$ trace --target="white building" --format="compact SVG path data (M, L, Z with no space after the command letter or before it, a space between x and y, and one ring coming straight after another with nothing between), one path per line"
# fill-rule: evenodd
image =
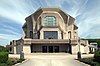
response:
M82 40L78 41L79 39L78 40L78 35L77 30L78 28L75 23L75 18L74 18L71 16L67 14L58 8L41 8L39 9L34 13L29 16L25 19L26 21L26 23L22 26L24 27L22 27L25 34L26 35L22 38L18 40L13 40L9 46L8 47L10 48L10 52L15 53L20 53L22 50L25 54L36 53L41 53L39 52L48 53L56 53L60 52L67 53L76 54L79 50L83 53L87 53L89 52L88 41L86 40Z

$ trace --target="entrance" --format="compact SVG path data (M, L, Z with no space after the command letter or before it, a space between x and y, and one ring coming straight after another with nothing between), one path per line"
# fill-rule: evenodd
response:
M48 49L50 53L53 53L53 46L49 46L49 49Z
M59 52L59 46L54 46L54 50L55 52Z
M47 46L42 46L42 51L43 53L47 53Z

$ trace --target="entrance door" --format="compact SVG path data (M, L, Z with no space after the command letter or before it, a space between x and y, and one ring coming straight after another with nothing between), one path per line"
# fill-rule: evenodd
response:
M54 46L54 50L55 52L59 52L59 46Z
M53 53L53 46L49 46L49 49L48 49L50 53Z
M47 46L42 46L42 51L43 53L47 53Z

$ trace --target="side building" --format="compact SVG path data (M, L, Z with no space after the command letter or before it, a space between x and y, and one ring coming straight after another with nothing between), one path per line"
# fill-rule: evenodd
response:
M78 51L81 51L81 53L87 53L89 52L88 41L86 40L80 40L78 37L77 28L78 30L78 28L75 23L75 18L74 18L71 16L62 11L61 9L57 8L41 8L39 9L34 13L29 16L25 18L26 21L22 28L23 28L24 33L24 37L20 38L22 39L16 40L14 40L10 43L11 44L6 46L10 49L11 54L12 53L13 53L17 54L21 52L22 50L25 54L36 53L59 53L61 52L66 53L77 54Z

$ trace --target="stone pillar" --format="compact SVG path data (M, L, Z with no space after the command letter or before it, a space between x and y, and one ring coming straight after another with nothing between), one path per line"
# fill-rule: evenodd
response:
M26 54L30 54L31 53L31 49L30 45L23 45L23 52Z
M17 54L16 50L16 46L14 46L14 54Z

